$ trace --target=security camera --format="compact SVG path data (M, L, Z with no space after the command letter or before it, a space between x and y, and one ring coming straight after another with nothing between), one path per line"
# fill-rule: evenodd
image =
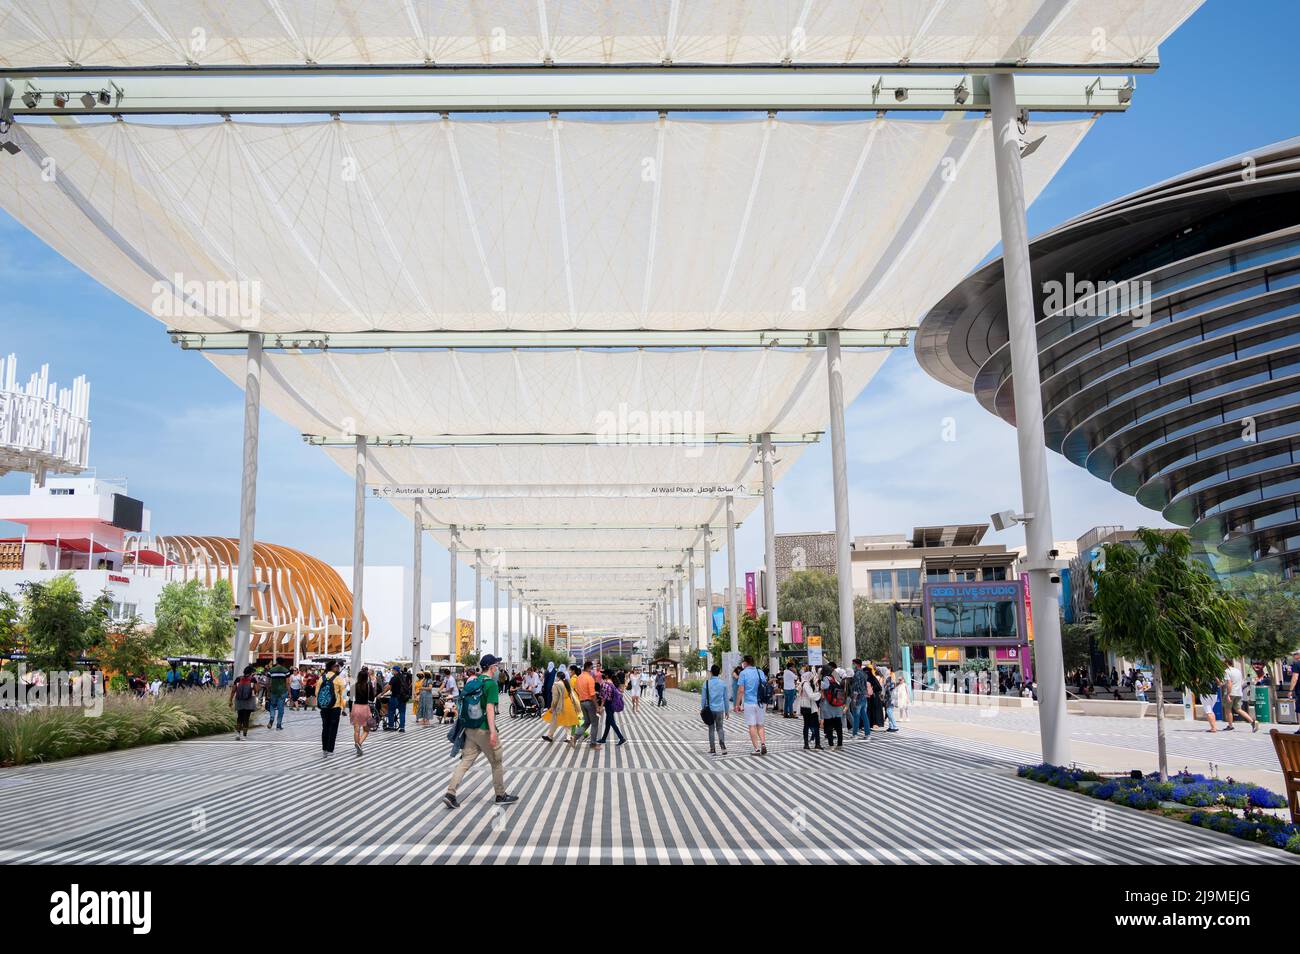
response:
M1055 560L1059 558L1059 550L1055 548L1047 550L1048 558L1052 560Z
M1002 531L1008 529L1016 524L1016 513L1012 510L1004 510L991 515L990 520L993 526L996 531Z
M1052 572L1049 577L1050 582L1053 584L1061 584L1061 578L1060 574L1056 572Z

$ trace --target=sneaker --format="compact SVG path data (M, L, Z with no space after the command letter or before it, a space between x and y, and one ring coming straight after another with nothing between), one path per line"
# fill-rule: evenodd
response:
M721 749L721 753L722 757L727 755L727 750L724 745Z
M766 745L762 745L760 754L765 757L768 753Z
M762 751L755 749L749 754L756 757L762 755Z
M459 804L456 795L451 793L446 793L443 798L443 800L448 809L454 809L459 807Z
M355 753L359 758L363 752L362 746L359 742L354 742Z
M711 747L709 750L709 754L712 755L716 755L717 753L715 748Z
M242 740L243 737L242 734L237 732L234 738L238 741Z
M283 728L283 726L281 725L277 725L276 728L278 730L282 730Z
M617 743L616 744L617 746L621 746L626 743L626 739L624 737L623 739L619 739Z
M1232 725L1226 725L1223 729L1222 731L1232 731L1234 730L1234 726Z
M403 727L399 729L398 728L399 733L403 733L405 732L405 728Z
M519 797L517 795L509 794L495 796L495 804L511 804L519 801Z
M890 728L885 730L887 732L895 732L900 731L896 728Z
M542 741L550 743L553 742L553 738L545 734L541 735Z

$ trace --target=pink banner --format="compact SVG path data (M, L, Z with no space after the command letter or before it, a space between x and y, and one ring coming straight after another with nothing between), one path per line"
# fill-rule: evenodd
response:
M755 573L748 571L745 575L745 612L751 616L756 616L756 598Z
M801 621L792 621L791 626L792 644L799 645L803 643L803 630Z

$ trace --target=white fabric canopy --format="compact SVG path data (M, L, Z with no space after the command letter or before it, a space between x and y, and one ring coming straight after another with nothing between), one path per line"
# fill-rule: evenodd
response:
M279 0L263 3L196 0L7 0L0 4L0 65L112 67L170 65L230 66L264 64L488 64L691 63L783 63L1137 63L1154 56L1157 47L1203 0L725 0L622 0L603 4L584 0L408 0Z
M112 121L63 126L32 121L14 127L22 154L0 156L0 206L88 274L174 329L193 331L332 332L388 330L873 329L911 326L996 245L998 233L991 124L987 118L810 120L809 119L435 120L150 125ZM1023 160L1027 198L1037 197L1091 125L1090 119L1033 124L1029 136L1045 140Z
M261 397L266 407L304 433L330 437L403 435L596 434L612 445L645 437L668 441L676 434L821 432L829 417L823 350L663 349L657 350L398 351L355 353L266 353ZM842 363L846 401L858 395L883 361L887 351L844 351ZM535 479L542 483L565 482L504 459L493 483ZM241 354L211 353L208 358L235 383L242 384L244 362ZM664 478L649 469L643 474L625 473L623 482L656 482ZM717 473L709 480L736 480L736 474Z

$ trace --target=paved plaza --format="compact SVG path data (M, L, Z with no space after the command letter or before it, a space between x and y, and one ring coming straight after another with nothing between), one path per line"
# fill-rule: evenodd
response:
M314 712L291 714L284 732L257 729L247 742L223 736L91 756L0 771L0 822L11 835L0 857L5 862L131 863L588 862L647 863L719 862L1160 863L1294 863L1300 859L1222 835L1017 779L1014 766L1028 760L1022 748L942 732L961 723L926 706L901 733L847 742L842 752L803 752L797 720L770 719L770 756L751 757L736 718L729 719L730 755L710 759L693 697L670 691L670 707L625 714L628 745L595 751L540 742L538 720L502 720L507 785L522 801L504 810L494 808L486 764L476 766L460 789L462 808L449 812L440 801L451 768L444 728L409 725L406 734L378 733L358 759L344 725L336 755L324 761L319 749L319 718Z

